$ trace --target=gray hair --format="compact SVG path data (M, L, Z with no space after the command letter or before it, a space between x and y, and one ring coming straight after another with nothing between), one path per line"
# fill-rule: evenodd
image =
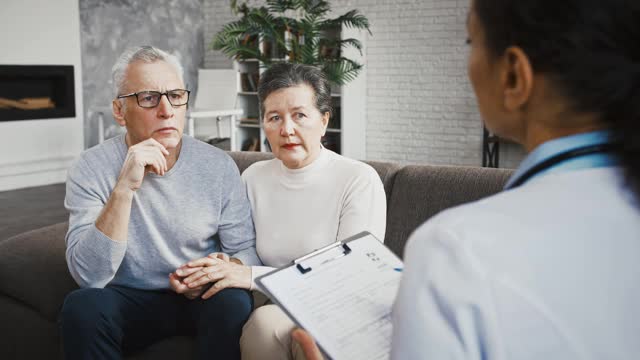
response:
M174 66L181 81L184 83L183 74L183 68L178 58L174 55L168 53L158 48L151 46L138 46L126 49L119 57L112 68L112 79L116 94L116 96L123 94L124 89L126 86L126 72L129 65L137 61L141 61L147 63L153 63L159 61L164 61Z
M260 106L260 119L262 120L265 114L264 102L270 94L280 89L306 84L310 86L314 92L316 107L321 114L328 112L331 118L333 114L331 91L330 85L324 73L319 69L313 66L295 63L279 63L273 65L261 75L260 82L258 88L258 95Z

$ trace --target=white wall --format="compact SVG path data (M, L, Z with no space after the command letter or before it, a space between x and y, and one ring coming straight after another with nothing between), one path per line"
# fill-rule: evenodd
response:
M334 9L341 12L357 7L370 21L372 34L367 43L368 90L367 95L367 130L366 137L367 159L401 162L481 166L482 127L472 90L466 75L466 62L468 51L465 45L465 25L469 0L341 0L335 2Z
M467 16L471 0L332 0L334 13L343 13L354 8L358 9L370 20L372 35L367 39L366 56L367 79L366 120L366 141L367 159L411 163L482 166L482 123L474 94L467 76L467 64L469 49L465 44ZM516 167L524 156L524 151L517 144L500 144L500 167Z
M78 0L3 0L0 17L0 65L74 65L76 117L40 120L0 121L0 191L4 190L63 182L66 176L66 171L71 162L83 149L81 49L80 44L79 15Z

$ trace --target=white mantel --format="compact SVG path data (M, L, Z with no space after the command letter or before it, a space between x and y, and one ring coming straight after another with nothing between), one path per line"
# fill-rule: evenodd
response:
M83 150L82 84L79 5L77 0L3 0L0 18L0 65L74 65L76 118L9 121L0 121L0 191L5 190L64 182L67 169L71 162Z

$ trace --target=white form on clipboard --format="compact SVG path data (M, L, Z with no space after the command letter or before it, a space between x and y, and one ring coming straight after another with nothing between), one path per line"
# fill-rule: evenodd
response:
M400 283L402 267L402 261L369 232L363 232L345 240L328 246L296 260L292 264L259 277L255 280L279 306L301 327L310 332L326 356L335 359L359 360L388 359L390 354L392 325L390 317L393 302Z

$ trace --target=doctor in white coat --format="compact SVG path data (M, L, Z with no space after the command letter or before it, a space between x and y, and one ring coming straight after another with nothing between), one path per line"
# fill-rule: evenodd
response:
M508 183L504 192L489 198L444 211L415 230L405 250L405 271L393 311L392 359L632 359L640 354L640 287L636 286L640 275L640 105L640 3L636 0L472 0L468 19L469 75L485 125L494 133L522 144L529 153ZM291 334L313 360L320 356L309 335L298 329Z
M494 133L522 144L529 153L501 194L443 212L416 230L405 249L405 273L394 308L393 359L632 359L640 353L640 287L635 285L640 277L640 209L637 202L640 177L640 3L636 0L473 0L468 19L469 75L485 125Z

